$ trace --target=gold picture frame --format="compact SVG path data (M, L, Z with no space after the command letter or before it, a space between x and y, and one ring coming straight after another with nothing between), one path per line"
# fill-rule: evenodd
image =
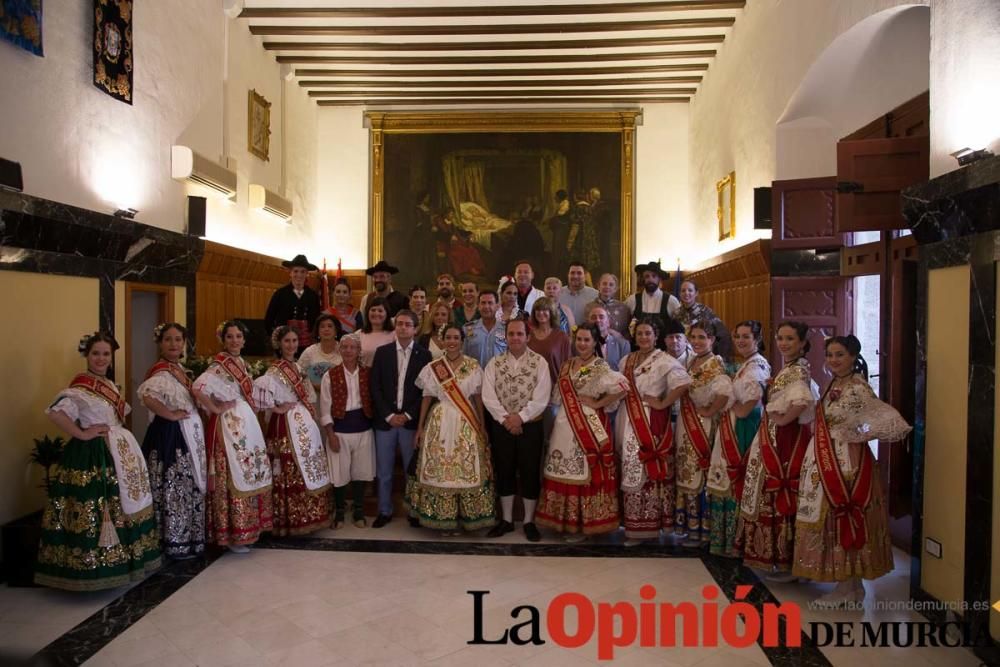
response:
M261 95L251 88L248 94L248 152L265 161L269 161L270 123L270 110L271 104Z
M620 288L622 294L630 294L633 287L632 267L635 263L635 241L634 234L635 128L642 111L636 110L590 112L365 112L365 125L369 128L370 150L370 196L369 261L374 263L384 258L385 246L386 167L385 160L386 136L396 134L460 134L487 133L491 134L558 133L611 133L620 135L620 191L619 195L620 235Z
M727 176L716 183L717 195L717 215L720 241L735 237L736 211L735 171L731 171Z

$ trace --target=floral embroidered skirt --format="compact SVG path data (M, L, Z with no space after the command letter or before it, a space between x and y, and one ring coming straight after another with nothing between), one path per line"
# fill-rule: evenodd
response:
M61 461L54 474L49 498L44 512L35 581L41 585L76 591L90 591L117 587L142 579L160 567L162 560L158 533L152 507L147 508L134 517L125 517L121 506L114 462L102 437L86 441L71 439L64 449ZM105 508L109 510L120 543L106 548L98 545Z
M661 529L669 531L673 531L675 519L676 489L674 479L654 481L647 479L639 490L633 492L622 490L623 516L626 537L634 539L650 539L657 538Z
M702 545L709 544L712 527L712 515L705 488L704 483L700 492L677 489L674 532L678 535L685 535L690 540L698 540Z
M709 508L712 519L710 530L710 553L727 557L738 557L742 555L735 543L740 510L739 500L732 495L732 485L729 493L709 493ZM758 405L745 417L736 419L735 432L739 454L743 456L750 447L758 429L761 420L762 408Z
M270 487L253 496L241 497L233 493L225 447L218 416L213 414L208 423L206 429L208 460L207 526L206 530L208 541L222 546L251 544L257 541L261 533L272 529L272 496Z
M266 445L272 468L273 533L278 536L307 534L328 527L330 521L329 512L329 487L315 492L307 489L300 469L295 459L287 426L288 421L285 414L272 414L266 432Z
M541 494L535 516L535 523L561 533L592 535L612 532L618 529L620 522L617 485L616 479L611 475L607 475L603 481L597 482L592 479L585 484L571 484L547 478L543 480Z
M176 558L190 557L204 552L205 542L205 496L196 483L190 450L185 442L179 422L167 420L156 415L147 430L142 447L151 479L151 487L155 515L165 555Z

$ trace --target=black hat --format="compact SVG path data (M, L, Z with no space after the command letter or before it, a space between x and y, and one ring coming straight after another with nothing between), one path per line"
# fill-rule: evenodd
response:
M281 266L288 268L300 267L305 268L310 271L314 271L318 270L318 267L308 262L308 261L305 255L299 254L290 261L283 261Z
M665 271L661 268L660 264L657 260L656 262L650 262L646 264L639 264L634 267L635 273L640 275L644 272L648 271L657 273L663 280L669 277L669 273Z
M389 264L384 260L380 260L378 263L366 270L366 274L370 276L377 272L385 272L391 274L395 274L399 272L398 268Z
M687 334L683 323L676 319L672 318L667 318L664 323L662 336L665 336L675 334Z

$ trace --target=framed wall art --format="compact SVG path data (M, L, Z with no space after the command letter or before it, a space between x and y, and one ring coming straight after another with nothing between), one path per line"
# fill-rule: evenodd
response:
M5 40L38 56L43 56L42 23L43 9L41 0L0 0L0 39Z
M718 205L717 206L717 213L720 241L735 237L736 211L735 170L716 183Z
M270 111L271 103L253 89L248 92L248 152L264 161L269 161L270 119Z
M623 293L630 293L634 258L633 184L634 180L634 131L637 112L467 113L368 112L365 119L370 131L371 198L370 257L373 263L383 258L401 269L395 281L401 290L415 284L433 286L437 273L451 273L460 281L472 281L495 288L498 276L512 275L516 261L528 260L534 268L537 287L550 275L565 280L570 260L583 261L595 284L603 271L618 275Z

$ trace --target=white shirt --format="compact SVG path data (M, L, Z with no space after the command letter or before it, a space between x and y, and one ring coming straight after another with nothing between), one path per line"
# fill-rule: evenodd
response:
M361 409L362 405L361 401L359 379L360 365L352 372L343 367L347 392L345 411ZM329 375L328 373L323 376L320 393L320 423L324 426L333 424L331 386Z
M396 406L397 410L401 409L403 401L406 372L413 350L413 343L412 339L405 349L397 340L396 344L397 370L398 370L397 381ZM406 415L408 420L412 418L408 413L401 413ZM389 421L391 415L385 419Z
M659 313L664 295L662 290L658 288L651 296L644 289L642 292L642 312L647 313ZM680 302L672 295L667 295L668 300L667 307L668 315L673 318L680 307ZM624 302L634 316L636 313L636 295L632 294Z
M523 423L527 423L540 416L548 404L552 389L552 382L550 378L547 362L538 364L535 386L528 403L518 414ZM482 391L482 399L484 405L497 422L502 422L509 414L500 402L496 393L496 357L489 360L485 370ZM527 349L519 358L512 353L507 353L512 361L512 365L517 368L528 359L529 354Z

